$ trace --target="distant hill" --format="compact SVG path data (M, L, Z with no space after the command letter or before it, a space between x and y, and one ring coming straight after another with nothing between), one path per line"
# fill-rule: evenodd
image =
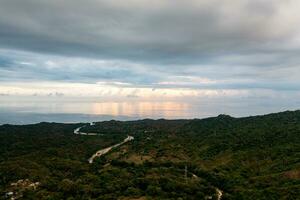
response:
M98 122L92 126L88 124L73 124L43 123L19 126L15 125L6 125L0 126L0 191L3 198L10 192L21 195L26 199L176 199L252 199L287 199L299 199L300 193L300 111L287 111L268 115L237 118L225 115L203 119L185 120L153 120L149 119L134 121L112 121ZM98 150L120 142L128 135L134 136L134 140L114 149L105 155L96 159L93 164L88 164L87 159ZM82 126L81 131L100 134L95 136L74 135L72 130ZM24 183L40 183L35 189L27 187ZM27 180L16 184L20 179Z

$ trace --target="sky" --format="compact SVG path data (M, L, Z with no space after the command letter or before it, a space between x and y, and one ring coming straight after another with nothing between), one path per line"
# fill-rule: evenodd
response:
M300 86L300 0L186 0L87 0L83 1L75 0L0 0L0 99L14 99L16 104L24 98L39 99L91 99L100 101L167 102L174 101L185 102L200 102L205 101L207 105L224 106L223 102L236 110L243 108L243 113L228 109L226 112L243 115L299 108Z

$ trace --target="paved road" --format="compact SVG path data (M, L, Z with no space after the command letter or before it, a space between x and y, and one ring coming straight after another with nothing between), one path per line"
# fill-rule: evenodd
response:
M114 148L115 148L130 141L134 139L134 137L132 136L127 136L127 138L125 138L122 142L111 146L104 149L99 150L88 159L88 161L90 164L93 163L94 159L97 157L99 157L107 153ZM80 129L84 127L86 127L86 125L79 127L74 130L74 134L81 135L98 135L95 133L89 133L81 132ZM90 122L90 126L92 126L96 124L92 122L91 124Z
M114 148L115 148L130 141L134 139L134 137L133 136L129 136L122 141L122 142L106 148L104 149L102 149L98 151L88 159L89 164L90 163L93 163L93 160L97 157L99 157L107 153Z
M88 159L88 161L91 165L92 164L95 158L106 154L114 148L115 148L132 140L134 140L134 137L128 135L122 142L111 146L103 149L99 150ZM87 125L85 125L80 127L74 130L74 134L85 135L98 135L95 133L88 133L82 132L79 130ZM220 189L216 188L217 198L219 200L221 200L223 193ZM91 126L95 125L96 124L92 122L90 125ZM197 177L194 173L193 176Z
M81 132L80 129L84 127L86 127L86 125L79 127L74 130L74 134L81 135L97 135L97 133L89 133ZM90 125L91 126L95 125L95 123L93 122L91 122Z
M220 200L221 200L223 193L220 189L217 188L216 190L217 194L217 199Z
M221 200L222 199L223 191L218 188L214 189L216 190L217 196L217 200ZM197 178L200 178L196 175L192 173L192 177L199 179Z

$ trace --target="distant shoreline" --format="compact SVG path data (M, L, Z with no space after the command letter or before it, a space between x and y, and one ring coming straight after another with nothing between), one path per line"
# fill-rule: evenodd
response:
M44 113L0 113L0 126L7 124L12 125L25 125L43 123L43 122L48 123L61 123L68 124L85 123L96 122L116 120L117 121L127 121L150 120L201 120L210 118L223 117L227 117L239 119L239 118L243 118L256 117L275 114L279 114L287 112L300 112L300 110L298 109L293 111L289 110L279 112L275 112L259 115L253 115L238 117L234 117L229 115L223 114L216 116L212 116L200 118L176 118L172 119L160 118L146 118L138 117L120 116L102 115L80 114L76 113L72 114L68 113L48 113L50 114Z

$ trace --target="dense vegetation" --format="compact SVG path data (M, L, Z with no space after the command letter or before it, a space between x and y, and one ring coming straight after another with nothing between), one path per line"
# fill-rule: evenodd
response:
M81 131L100 134L95 136L74 135L72 130L85 124L66 124L44 123L22 126L6 125L0 126L0 190L2 199L8 191L22 193L24 199L197 199L219 199L221 190L223 199L277 199L299 199L300 193L300 111L243 118L235 118L225 115L199 120L144 120L123 122L117 121L98 122L95 126L86 125ZM87 159L98 150L122 141L128 135L133 135L135 139L99 158L92 164L87 163ZM10 185L21 179L27 179L41 184L34 190Z

